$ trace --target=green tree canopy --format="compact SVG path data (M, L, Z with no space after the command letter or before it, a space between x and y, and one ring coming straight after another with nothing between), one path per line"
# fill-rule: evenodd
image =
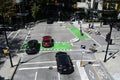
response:
M0 3L0 15L4 18L4 22L6 22L7 21L8 22L7 20L11 19L11 17L16 15L15 10L16 10L15 7L15 3L9 0L1 0Z

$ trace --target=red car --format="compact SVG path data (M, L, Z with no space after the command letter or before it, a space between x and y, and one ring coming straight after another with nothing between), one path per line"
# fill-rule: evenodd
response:
M52 47L53 45L53 40L51 36L43 36L42 45L43 47L47 48L48 47Z

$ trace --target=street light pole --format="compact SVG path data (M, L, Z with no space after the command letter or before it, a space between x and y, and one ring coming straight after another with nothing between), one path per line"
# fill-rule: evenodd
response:
M10 52L8 53L9 55L11 66L11 67L15 67L13 65L12 58ZM6 31L4 31L5 35L6 43L9 50L9 45L7 37Z
M4 22L4 7L5 7L4 3L2 4L2 17L3 17L3 27L6 27L4 26L5 22ZM6 43L9 50L9 44L8 44L7 34L6 34L6 31L4 31L4 34L5 34ZM10 53L8 53L9 54L10 62L11 63L11 67L13 67L12 58ZM4 1L3 1L4 2Z

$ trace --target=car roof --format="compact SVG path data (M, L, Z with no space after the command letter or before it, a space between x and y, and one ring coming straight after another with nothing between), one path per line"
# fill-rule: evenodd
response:
M39 42L36 40L31 40L29 41L28 42L29 47L31 44L31 46L36 44L37 43Z
M52 38L50 37L52 36L47 35L49 36L43 36L43 39L47 40Z
M65 65L70 64L69 57L68 55L63 54L57 57L60 59L58 60L60 64Z

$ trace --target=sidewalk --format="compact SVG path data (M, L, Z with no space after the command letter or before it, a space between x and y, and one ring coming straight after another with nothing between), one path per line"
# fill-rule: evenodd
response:
M102 46L97 48L98 51L94 54L97 61L100 61L105 68L108 73L109 74L110 74L113 79L116 80L120 80L120 63L119 65L120 59L120 54L119 49L120 51L120 45L114 44L116 45L110 45L109 47L108 56L107 54L107 59L111 56L116 52L116 54L108 60L106 61L108 62L104 62L105 53L107 45L102 45ZM72 23L74 24L73 25L78 28L79 28L79 25L77 21ZM88 23L83 23L82 27L84 28L88 28ZM97 27L95 28L100 27L100 23L95 23L94 26ZM110 28L107 26L105 27L101 27L104 28ZM111 37L113 37L112 35ZM115 40L114 41L115 43Z
M21 58L18 54L18 56L16 56L12 58L13 64L14 67L11 67L10 61L9 57L4 63L3 66L0 70L0 80L12 80L12 79L17 68Z
M99 51L95 53L96 60L100 61L103 65L105 67L109 74L113 77L114 80L120 80L120 64L119 64L119 61L120 61L120 56L119 56L120 52L118 51L118 53L115 54L114 56L112 56L114 53L117 52L118 49L120 49L120 46L116 46L116 45L110 45L109 50L108 50L108 55L107 55L107 58L108 60L106 62L104 62L105 52L102 52L103 49L105 51L106 48L106 46L103 46L97 49ZM109 57L111 57L110 59L108 59ZM113 53L110 55L110 53ZM112 56L112 57L111 56Z

